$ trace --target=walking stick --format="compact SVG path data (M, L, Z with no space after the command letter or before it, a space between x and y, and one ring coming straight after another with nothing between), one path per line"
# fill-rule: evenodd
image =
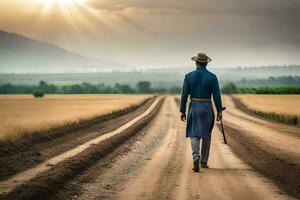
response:
M226 136L225 133L223 125L223 122L222 117L220 121L221 121L221 122L222 136L223 134L224 143L227 144ZM223 106L222 111L226 110L226 107L224 107Z

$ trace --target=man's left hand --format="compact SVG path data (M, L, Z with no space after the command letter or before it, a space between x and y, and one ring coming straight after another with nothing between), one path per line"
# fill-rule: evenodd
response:
M186 120L186 114L185 113L181 113L181 116L180 117L183 122L187 121Z
M218 112L217 115L217 121L219 121L223 118L222 113L223 112Z

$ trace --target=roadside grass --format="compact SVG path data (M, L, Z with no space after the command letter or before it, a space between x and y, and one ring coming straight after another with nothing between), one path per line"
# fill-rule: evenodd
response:
M300 126L300 117L295 115L281 114L282 113L272 112L264 112L248 108L250 111L259 116L269 119L277 121L283 123L291 125Z
M283 95L278 95L274 96L270 95L255 95L257 96L249 95L231 95L232 98L237 107L246 112L251 113L264 118L286 124L296 126L300 126L300 114L293 114L298 112L299 107L297 107L299 103L295 101L298 97L300 99L300 95L292 100L288 97ZM279 103L276 105L270 105L268 102L270 97L272 97L272 102L274 104ZM256 98L261 98L257 102L253 101L253 97ZM273 110L280 110L280 112L274 111L268 111L272 109ZM284 104L284 106L278 105L280 104Z

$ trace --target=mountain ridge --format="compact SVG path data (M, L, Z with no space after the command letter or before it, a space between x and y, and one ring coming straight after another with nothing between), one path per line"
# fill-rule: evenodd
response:
M80 72L103 71L116 68L117 67L122 67L122 64L115 63L88 57L75 53L53 44L36 40L19 34L7 32L0 30L0 73L20 73L24 72L29 73L34 73L38 72L43 73L52 73L75 72Z

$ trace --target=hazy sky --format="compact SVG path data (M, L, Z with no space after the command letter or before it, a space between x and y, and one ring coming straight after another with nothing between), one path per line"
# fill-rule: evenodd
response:
M190 57L198 52L205 52L213 59L212 66L217 67L245 66L283 64L300 64L300 0L184 0L180 1L170 0L27 0L0 0L0 29L25 35L32 38L56 44L62 47L82 54L123 63L131 67L142 68L175 67L191 65Z

